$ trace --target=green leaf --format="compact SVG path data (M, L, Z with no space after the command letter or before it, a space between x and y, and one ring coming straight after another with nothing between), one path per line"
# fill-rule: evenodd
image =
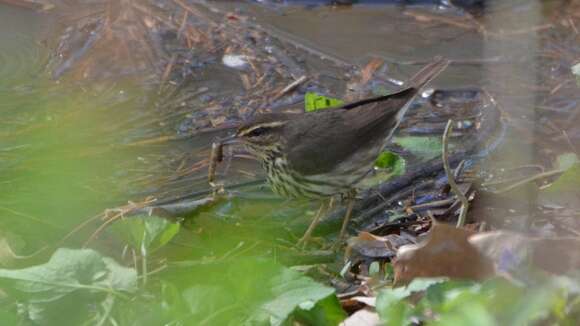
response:
M56 251L48 262L44 264L17 270L0 269L0 287L23 303L29 319L39 322L46 321L47 318L64 318L68 316L58 312L65 307L76 313L86 309L97 300L104 298L105 294L114 295L124 295L121 293L134 292L137 288L137 274L135 270L121 266L111 259L101 256L98 252L88 249L81 249L77 250L60 248Z
M421 302L428 304L431 310L432 309L439 306L444 304L449 298L449 294L451 291L460 290L473 286L475 282L465 281L461 281L453 280L451 281L443 282L432 285L426 292L424 298Z
M190 313L193 315L201 317L208 314L208 312L213 312L218 311L223 307L234 304L235 302L232 297L228 295L228 291L224 288L216 285L198 285L187 289L182 294Z
M307 92L305 95L305 111L310 112L327 108L340 106L344 102L341 100L325 96L312 92Z
M301 325L338 325L346 318L346 314L342 308L337 297L333 294L318 302L311 308L304 307L301 304L295 313L296 319Z
M154 216L140 215L118 221L113 227L126 238L130 245L137 249L145 248L149 252L155 251L168 243L180 230L180 223L173 223L165 219Z
M280 274L274 277L263 285L271 289L271 299L261 305L261 306L250 319L247 324L250 325L258 324L281 325L299 308L298 318L305 320L316 320L327 319L328 323L321 323L329 325L336 324L347 316L343 313L339 313L342 311L334 293L334 289L330 287L320 284L309 278L299 273L285 268L280 271ZM321 311L325 311L332 312L327 316L321 315Z
M398 176L404 174L406 166L406 163L404 159L398 155L388 151L384 151L386 152L381 153L375 162L375 169L370 176L364 179L361 185L364 187L372 187L381 183L395 176Z
M461 326L465 325L480 326L493 326L497 325L496 321L484 305L478 304L467 303L463 305L462 309L456 311L452 313L442 315L437 321L429 323L427 325L454 326Z
M400 175L404 174L405 168L405 160L397 154L387 151L383 151L375 161L375 167L383 169L389 169L393 175Z
M442 146L440 137L434 137L404 136L406 137L394 137L392 142L399 144L399 145L413 154L423 159L427 160L435 157L441 155Z
M16 312L17 311L10 311L3 309L5 308L0 307L0 321L1 321L3 325L22 325L21 319L19 317Z
M404 325L409 324L413 311L413 306L408 302L405 299L414 293L424 291L428 289L431 286L445 281L445 278L417 278L405 287L401 287L382 290L377 297L376 304L376 309L382 321L389 325Z

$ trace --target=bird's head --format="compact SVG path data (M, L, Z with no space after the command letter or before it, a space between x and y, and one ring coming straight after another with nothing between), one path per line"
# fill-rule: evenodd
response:
M226 144L239 143L243 145L253 154L262 159L273 151L278 151L285 141L284 138L284 129L288 122L288 116L281 114L263 114L253 119L242 124L238 129L234 135L223 143Z

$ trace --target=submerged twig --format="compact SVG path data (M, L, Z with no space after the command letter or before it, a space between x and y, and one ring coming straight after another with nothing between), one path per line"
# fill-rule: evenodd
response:
M307 81L308 77L305 75L303 75L289 84L285 87L278 93L272 98L271 102L273 102L285 95L287 94L306 81Z
M504 193L514 189L530 182L541 179L557 175L562 173L566 171L561 169L555 169L557 170L553 170L544 172L534 175L525 178L513 184L501 189L494 192L496 194Z
M453 119L452 121L451 119L447 122L443 136L442 143L442 155L443 165L450 188L460 201L462 205L460 209L460 214L457 223L457 228L462 227L465 223L466 216L469 205L469 201L461 191L458 186L455 180L454 174L450 167L448 155L448 142L449 136L452 130Z

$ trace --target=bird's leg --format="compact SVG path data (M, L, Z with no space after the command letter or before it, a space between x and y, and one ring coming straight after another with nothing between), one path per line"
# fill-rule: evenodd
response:
M344 217L342 226L339 234L338 243L342 242L346 233L346 230L351 217L356 197L356 191L352 190L354 191L350 191L347 195L347 209Z
M299 241L298 240L297 246L300 247L304 248L309 240L310 240L312 234L317 225L319 224L320 220L326 211L330 204L330 202L323 201L320 207L311 223L305 233Z
M223 160L223 144L215 141L212 145L212 148L209 160L208 175L208 183L212 189L212 193L213 197L215 197L220 194L224 193L224 185L219 183L215 183L215 176L217 164Z

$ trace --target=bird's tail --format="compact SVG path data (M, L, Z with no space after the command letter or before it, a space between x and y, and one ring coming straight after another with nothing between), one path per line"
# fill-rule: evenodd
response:
M427 84L438 76L449 64L449 60L439 57L435 57L434 60L422 68L406 82L400 90L390 94L365 99L345 104L341 108L348 110L363 106L364 105L377 102L381 102L389 99L402 98L406 99L410 97L414 98L421 90Z
M403 89L400 93L403 94L407 93L406 102L398 111L395 118L396 123L388 138L392 137L393 133L398 127L402 121L406 113L416 97L421 91L424 86L425 86L439 75L449 64L449 60L439 57L435 57L433 61L422 68L404 84Z
M404 84L404 88L410 87L415 88L418 92L426 85L438 76L442 71L446 69L449 64L449 60L445 59L439 56L435 57L433 61L423 67Z

